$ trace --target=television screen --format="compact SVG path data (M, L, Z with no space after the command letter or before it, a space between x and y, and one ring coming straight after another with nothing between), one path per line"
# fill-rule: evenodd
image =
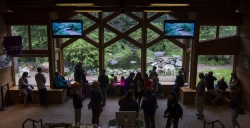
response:
M52 37L55 38L78 38L82 37L83 33L82 20L51 20L52 33Z
M165 20L164 23L164 37L167 38L194 38L195 32L195 21L193 20Z

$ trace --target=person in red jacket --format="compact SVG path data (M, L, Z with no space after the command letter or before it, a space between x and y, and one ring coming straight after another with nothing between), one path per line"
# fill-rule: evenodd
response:
M144 79L145 83L144 87L143 91L144 90L148 87L151 88L152 86L152 82L149 78L147 73L144 74Z

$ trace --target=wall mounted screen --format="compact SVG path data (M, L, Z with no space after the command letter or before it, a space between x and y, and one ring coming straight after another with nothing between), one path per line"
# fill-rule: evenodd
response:
M195 32L195 21L191 20L165 20L164 23L164 37L167 38L194 38Z
M81 38L83 35L83 29L82 20L51 20L52 33L52 37L55 38Z

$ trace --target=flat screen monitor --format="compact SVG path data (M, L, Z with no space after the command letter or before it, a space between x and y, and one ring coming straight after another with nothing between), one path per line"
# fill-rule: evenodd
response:
M164 37L167 38L194 38L195 32L195 21L193 20L165 20L164 23Z
M83 29L82 20L51 20L52 33L52 37L55 38L81 38L83 35Z
M132 127L136 126L137 111L136 113L136 111L118 111L120 112L116 112L116 125L119 126L128 126Z

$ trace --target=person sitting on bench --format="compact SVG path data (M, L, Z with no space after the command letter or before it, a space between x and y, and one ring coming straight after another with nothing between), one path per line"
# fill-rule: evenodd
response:
M67 89L67 96L65 100L68 100L69 99L70 91L70 87L67 81L68 80L63 80L62 77L61 77L59 72L55 72L55 75L54 82L57 88L63 88Z
M29 96L31 97L32 101L33 105L34 104L33 91L32 89L35 88L30 84L29 84L27 79L28 75L28 72L23 72L22 77L20 77L19 82L19 87L18 85L19 91L19 96L21 96L21 93L24 97L24 106L28 107L27 106L29 105L26 104L26 100L27 101Z

